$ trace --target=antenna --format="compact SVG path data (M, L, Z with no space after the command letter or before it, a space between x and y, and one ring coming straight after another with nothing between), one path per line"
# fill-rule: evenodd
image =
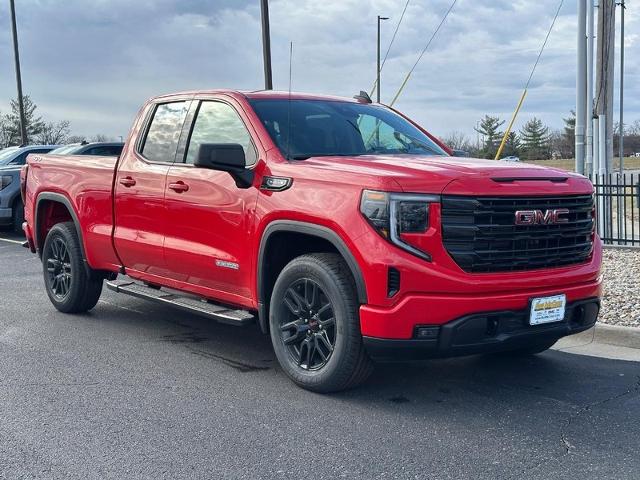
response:
M291 154L290 150L291 140L291 100L292 78L292 61L293 43L291 40L290 45L289 71L289 84L288 95L287 118L287 146L286 151L287 155L287 159L290 160Z

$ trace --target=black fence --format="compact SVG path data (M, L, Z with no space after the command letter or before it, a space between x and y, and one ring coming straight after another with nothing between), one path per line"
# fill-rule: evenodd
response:
M611 245L620 245L640 247L640 174L600 174L589 177L594 184L596 195L596 208L597 230L604 243Z

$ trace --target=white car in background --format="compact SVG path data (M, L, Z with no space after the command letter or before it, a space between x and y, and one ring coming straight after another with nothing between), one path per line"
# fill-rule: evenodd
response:
M508 157L504 157L500 160L504 161L509 162L520 162L520 158L516 156L506 156Z

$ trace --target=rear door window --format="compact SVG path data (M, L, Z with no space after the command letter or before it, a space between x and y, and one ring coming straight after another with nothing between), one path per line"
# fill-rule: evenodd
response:
M187 112L187 102L175 102L157 105L150 124L140 153L149 161L170 163L174 161L177 146L180 135Z

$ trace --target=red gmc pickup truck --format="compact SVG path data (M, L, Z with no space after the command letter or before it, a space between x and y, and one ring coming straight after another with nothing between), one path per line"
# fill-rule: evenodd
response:
M62 312L79 313L95 307L104 284L114 291L162 303L241 327L255 322L271 339L278 360L287 376L302 387L319 392L336 391L359 384L371 373L373 362L498 352L532 354L546 350L560 338L593 327L599 312L602 244L594 231L593 185L581 175L532 165L453 157L448 147L399 112L358 95L353 99L268 91L248 92L217 90L175 94L153 98L139 112L120 158L31 155L21 175L26 220L23 226L30 249L42 258L46 292L54 306Z

